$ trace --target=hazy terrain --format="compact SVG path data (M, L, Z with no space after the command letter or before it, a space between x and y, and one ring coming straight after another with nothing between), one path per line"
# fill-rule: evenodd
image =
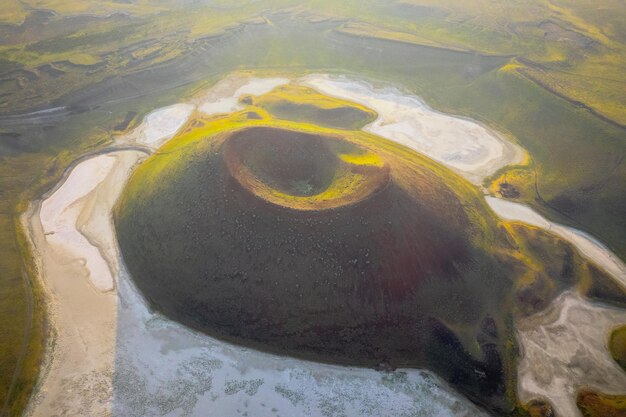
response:
M456 142L432 150L400 134L416 127L402 124L401 114L412 120L418 105L412 102L393 110L398 119L376 125L373 113L385 111L384 95L370 95L339 115L327 112L333 101L311 95L309 103L295 108L284 104L307 95L301 90L283 91L261 98L254 105L292 123L307 121L329 128L356 129L362 127L426 154L476 185L477 190L525 204L559 227L553 231L581 237L581 244L573 243L584 258L600 253L614 266L599 265L615 278L611 281L601 272L586 271L576 290L591 299L620 304L619 279L626 256L626 126L626 3L616 0L593 2L575 0L471 1L390 0L344 1L154 1L116 2L36 0L5 0L0 11L0 286L0 415L20 415L37 381L46 346L54 340L54 323L50 321L50 294L20 216L61 180L67 178L76 159L108 149L129 152L115 164L121 179L123 162L128 168L175 133L191 114L190 102L233 70L250 70L261 76L291 79L314 73L344 75L394 89L393 97L416 95L437 111L474 119L505 143L506 162L458 165L447 150L459 146ZM619 415L612 396L626 392L594 392L609 387L589 386L590 392L573 393L585 415ZM75 234L74 224L85 219L79 215L69 223L42 224L42 236L87 247L80 237L89 236L89 222ZM99 291L115 291L117 277L114 244L93 239L101 232L91 230L91 245L109 248ZM150 111L177 103L181 105L155 118L156 130L133 131ZM624 364L623 331L608 337L615 363ZM340 90L324 91L324 81L304 83L336 98ZM235 109L207 99L208 106L228 114ZM82 208L108 218L109 213L95 203ZM536 270L548 267L557 257L534 260ZM358 91L350 91L340 99L358 101ZM44 234L65 226L68 235ZM515 410L522 415L534 412L530 405ZM573 264L584 264L572 249Z

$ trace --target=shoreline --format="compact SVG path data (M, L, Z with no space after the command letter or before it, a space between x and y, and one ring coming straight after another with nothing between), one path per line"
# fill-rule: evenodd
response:
M89 205L106 203L107 197L116 199L125 182L119 183L116 172L129 172L143 156L141 151L127 151L105 152L79 162L65 179L45 196L31 204L24 218L27 223L30 243L37 258L38 275L43 284L49 325L46 347L45 361L42 367L42 373L24 415L31 416L46 416L55 409L64 414L79 415L110 415L106 405L93 399L86 404L87 392L103 392L112 394L112 384L107 382L114 371L116 306L117 300L115 283L111 288L98 288L89 277L92 265L81 260L80 252L64 251L53 241L48 241L41 218L43 204L66 185L76 167L103 156L114 155L115 159L112 170L79 200L80 214L76 220L86 211L94 210ZM95 246L110 269L115 265L109 265L102 247Z

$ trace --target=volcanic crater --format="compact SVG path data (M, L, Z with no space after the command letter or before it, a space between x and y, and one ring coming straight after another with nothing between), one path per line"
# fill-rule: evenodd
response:
M579 280L586 268L569 247L549 236L541 237L541 245L528 246L529 239L538 239L535 229L502 224L490 210L477 188L438 163L405 147L364 131L314 127L307 123L279 120L253 106L240 112L208 120L194 117L181 133L137 168L117 205L114 218L123 259L139 290L154 309L188 326L218 338L275 353L347 365L397 367L424 367L435 371L474 400L495 410L510 407L507 394L515 389L511 316L539 311L564 288ZM548 273L536 266L540 260L555 270L575 270L575 276ZM259 118L247 118L248 111L258 112Z
M116 221L122 253L136 283L151 304L170 317L209 334L262 349L326 361L372 366L382 363L415 366L430 363L455 336L444 323L467 325L477 335L506 298L507 280L502 266L481 247L485 240L502 247L503 242L494 220L473 188L424 157L364 132L317 133L267 126L254 126L211 135L190 143L181 137L179 148L171 147L142 165L132 179L117 211ZM491 391L503 389L498 352L486 364L472 359L456 341L453 348L463 361L495 377ZM460 191L446 184L447 176L462 184ZM481 210L482 224L475 221L473 210Z
M363 147L346 141L337 136L306 133L297 131L263 127L252 127L232 134L223 146L222 154L230 173L242 187L258 197L282 207L298 210L323 210L357 203L386 186L389 181L389 166L374 153Z

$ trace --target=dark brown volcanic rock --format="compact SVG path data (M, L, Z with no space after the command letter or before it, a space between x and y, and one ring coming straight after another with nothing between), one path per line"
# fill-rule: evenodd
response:
M511 409L504 391L514 383L510 361L512 298L515 279L526 267L508 255L512 249L510 236L500 226L476 190L451 172L418 154L362 132L316 134L265 127L254 127L187 142L183 139L146 162L133 177L117 210L116 221L122 253L136 284L154 308L185 324L219 338L279 353L346 364L393 368L403 366L432 368L473 399L494 409ZM359 157L374 154L373 164L353 165L345 154ZM318 196L330 189L337 203L331 204Z

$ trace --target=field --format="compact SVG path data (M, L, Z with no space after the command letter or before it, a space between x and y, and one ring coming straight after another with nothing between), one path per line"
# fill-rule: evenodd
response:
M45 316L36 281L29 280L33 267L18 220L28 202L52 186L75 157L106 144L116 127L135 123L145 112L202 88L233 69L253 68L259 71L295 73L322 71L351 74L398 85L419 95L435 108L475 118L497 130L530 151L528 164L501 172L489 186L496 193L504 187L551 218L592 233L626 260L626 224L624 213L626 96L625 92L626 5L618 0L604 2L603 8L578 0L528 0L516 3L433 1L306 1L214 2L209 6L180 3L154 6L149 3L22 1L9 0L0 13L0 223L1 230L0 289L0 414L18 415L35 381L44 341ZM262 107L276 110L274 97ZM351 128L363 122L356 115ZM49 113L26 114L52 108Z

